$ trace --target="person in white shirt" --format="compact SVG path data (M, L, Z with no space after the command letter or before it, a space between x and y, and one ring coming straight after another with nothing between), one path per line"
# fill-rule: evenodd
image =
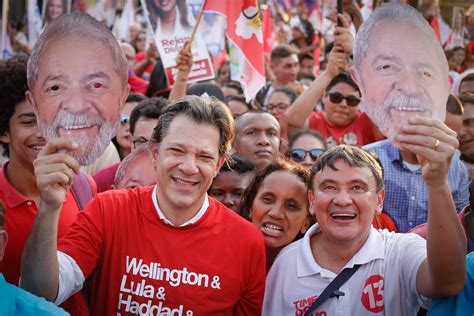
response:
M344 269L360 265L359 269L340 287L335 297L330 297L314 311L318 315L361 315L372 313L383 315L415 315L420 307L429 304L428 298L454 295L463 289L465 277L465 237L461 224L457 219L455 207L449 189L447 175L451 158L458 145L455 133L440 122L426 118L410 119L410 125L404 128L397 138L402 147L408 148L424 159L422 172L428 193L428 225L429 235L427 241L413 234L398 234L372 228L371 223L375 213L382 212L384 193L382 169L371 154L355 146L341 145L330 149L320 156L312 172L310 186L311 213L316 216L318 222L307 231L304 238L284 248L275 261L267 277L263 315L302 315L337 275Z

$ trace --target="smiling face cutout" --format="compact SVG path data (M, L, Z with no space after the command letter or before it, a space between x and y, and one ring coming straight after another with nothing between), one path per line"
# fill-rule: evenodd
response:
M362 96L361 110L365 111L379 129L389 140L393 141L403 125L407 124L409 118L415 116L425 116L444 121L446 114L446 103L449 93L449 86L447 80L447 63L444 56L439 53L438 43L434 42L426 32L415 28L411 25L389 21L378 24L370 37L367 53L352 70L353 77L359 85Z

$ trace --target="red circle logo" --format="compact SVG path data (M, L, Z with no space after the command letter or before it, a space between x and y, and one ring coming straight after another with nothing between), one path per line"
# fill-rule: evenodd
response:
M378 313L384 311L384 278L380 275L371 275L365 283L361 299L362 303L367 310L373 313Z

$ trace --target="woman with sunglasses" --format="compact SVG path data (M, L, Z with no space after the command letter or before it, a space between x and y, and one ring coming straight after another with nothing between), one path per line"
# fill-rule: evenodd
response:
M245 217L248 216L254 224L263 234L266 247L266 255L267 271L269 270L276 256L283 247L302 237L313 221L309 212L308 188L309 182L309 170L293 162L285 160L277 160L258 172L245 192L240 207L240 214Z
M345 53L338 51L337 47L330 54L328 65L326 69L294 103L288 110L286 114L288 123L291 128L310 128L319 132L325 137L329 147L341 144L345 144L361 146L383 139L367 115L363 112L359 112L360 96L360 92L358 86L352 79L349 73L343 70L348 61ZM314 111L315 105L320 99L324 107L324 111Z
M327 144L325 138L321 134L310 129L306 129L299 132L292 137L289 142L289 146L288 157L293 161L301 164L306 167L310 170L315 165L317 159L327 148Z

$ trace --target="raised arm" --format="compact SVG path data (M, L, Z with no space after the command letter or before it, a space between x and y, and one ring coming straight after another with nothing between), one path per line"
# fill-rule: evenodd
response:
M34 162L35 173L40 196L40 201L37 215L30 235L23 253L21 269L21 287L37 295L44 297L53 302L57 295L59 280L59 270L57 256L57 245L58 223L61 209L67 193L70 188L74 174L80 170L78 162L64 151L73 150L77 147L66 139L54 139L47 143Z
M191 45L188 43L186 43L181 50L178 55L176 59L176 65L178 72L175 78L175 83L172 89L169 96L169 100L172 101L176 100L186 95L187 87L187 80L192 68L193 60L191 49Z
M335 40L333 49L329 55L328 64L326 69L310 86L306 91L297 98L291 107L287 110L286 115L287 121L290 128L307 128L309 125L308 117L314 109L315 105L322 97L326 88L334 77L338 75L341 70L345 69L348 65L348 56L352 54L353 44L354 40L352 35L349 30L349 24L345 17L339 13L338 18L342 21L342 26L336 28L334 34Z
M308 127L309 123L308 118L311 112L313 111L316 104L322 97L326 88L331 81L340 71L346 67L347 63L346 54L342 51L341 47L335 47L336 51L333 49L330 54L328 64L326 69L295 101L285 114L290 128L297 128Z
M160 58L160 56L156 46L154 43L151 43L150 46L147 51L144 59L136 64L134 68L135 73L138 77L142 77L146 70L150 65L155 65L156 63Z
M337 18L342 22L342 26L336 26L334 32L334 45L342 48L347 57L353 54L354 38L349 28L350 26L347 20L344 15L338 14Z
M411 118L410 123L396 139L400 142L401 148L415 153L422 167L422 172L428 195L428 223L427 246L427 258L421 265L418 271L416 281L418 293L426 297L452 296L458 293L463 289L466 275L465 261L466 249L466 239L464 231L458 218L448 183L447 177L452 157L458 145L456 133L439 121L427 118Z

